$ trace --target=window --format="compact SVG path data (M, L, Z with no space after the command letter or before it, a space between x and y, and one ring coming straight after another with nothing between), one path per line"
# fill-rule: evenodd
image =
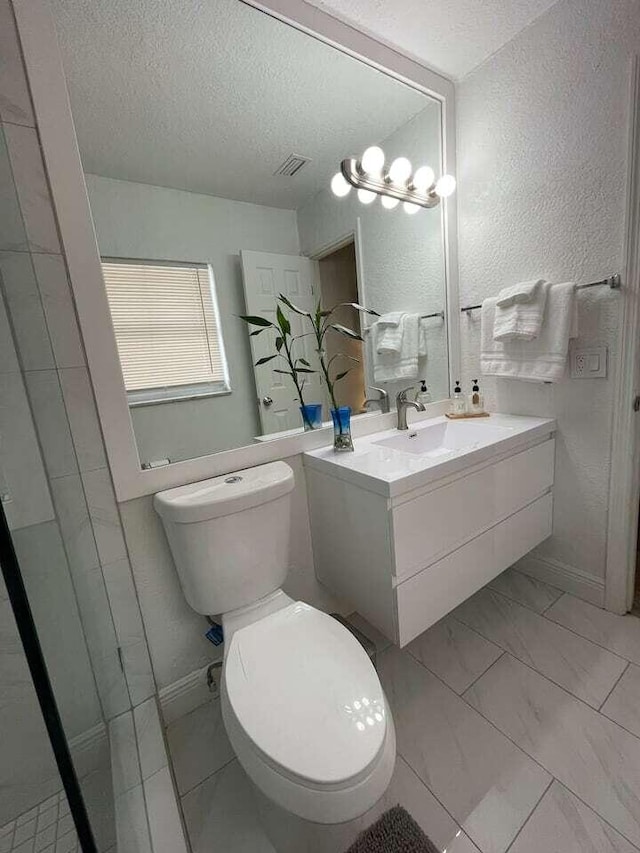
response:
M153 261L103 259L102 268L126 390L131 406L178 399L225 393L230 391L227 368L219 322L212 271L208 265Z

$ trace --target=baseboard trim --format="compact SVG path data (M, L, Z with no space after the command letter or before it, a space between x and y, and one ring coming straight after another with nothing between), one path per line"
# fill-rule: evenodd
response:
M552 558L545 558L532 554L528 554L516 563L513 568L549 584L582 599L599 607L604 607L605 589L605 583L603 578L598 578L588 574L574 567Z
M219 690L214 692L209 690L206 679L208 666L194 671L159 691L159 702L165 727L166 726L203 704L219 695Z

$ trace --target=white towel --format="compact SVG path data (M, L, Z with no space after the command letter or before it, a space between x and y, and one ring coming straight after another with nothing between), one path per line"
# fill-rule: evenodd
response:
M538 337L541 330L547 296L550 285L542 280L538 280L534 282L525 282L500 291L496 303L493 334L494 341L532 340Z
M418 379L419 340L419 332L420 320L418 314L405 314L400 322L401 334L401 348L399 352L379 352L378 343L378 337L381 331L377 321L372 327L372 346L374 373L375 382L390 382L402 380Z
M377 342L376 346L378 354L389 353L400 353L402 345L402 321L405 316L405 312L401 311L391 312L381 316L376 322L377 330Z
M502 308L506 308L515 303L525 302L529 302L533 300L537 297L538 289L544 280L539 279L519 283L503 289L499 293L497 301L497 305Z
M575 286L573 281L549 286L541 333L535 340L498 342L494 340L493 333L497 299L491 298L483 301L481 328L481 372L484 374L535 382L558 382L563 378L568 350L569 339L577 336L577 301L575 297Z

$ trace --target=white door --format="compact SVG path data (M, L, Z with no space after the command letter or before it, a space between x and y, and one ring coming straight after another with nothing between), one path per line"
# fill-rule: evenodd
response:
M312 283L317 277L317 262L304 257L242 250L241 257L247 315L260 315L276 323L277 296L281 293L303 310L314 311L316 299ZM296 390L290 377L274 371L289 370L284 358L276 358L266 364L254 367L262 433L267 434L302 427L302 422ZM250 338L254 366L259 359L275 353L275 334L269 330ZM305 375L304 398L306 403L325 402L318 373ZM294 341L295 356L306 359L315 370L316 360L313 335ZM307 319L281 305L290 322L292 335L297 336L310 331ZM322 417L327 418L326 406ZM247 328L247 335L255 327Z

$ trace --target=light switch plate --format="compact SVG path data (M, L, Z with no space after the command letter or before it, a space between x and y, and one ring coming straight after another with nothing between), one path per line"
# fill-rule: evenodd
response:
M573 349L571 353L571 377L576 379L585 378L606 378L607 374L608 348L604 346L600 347Z

